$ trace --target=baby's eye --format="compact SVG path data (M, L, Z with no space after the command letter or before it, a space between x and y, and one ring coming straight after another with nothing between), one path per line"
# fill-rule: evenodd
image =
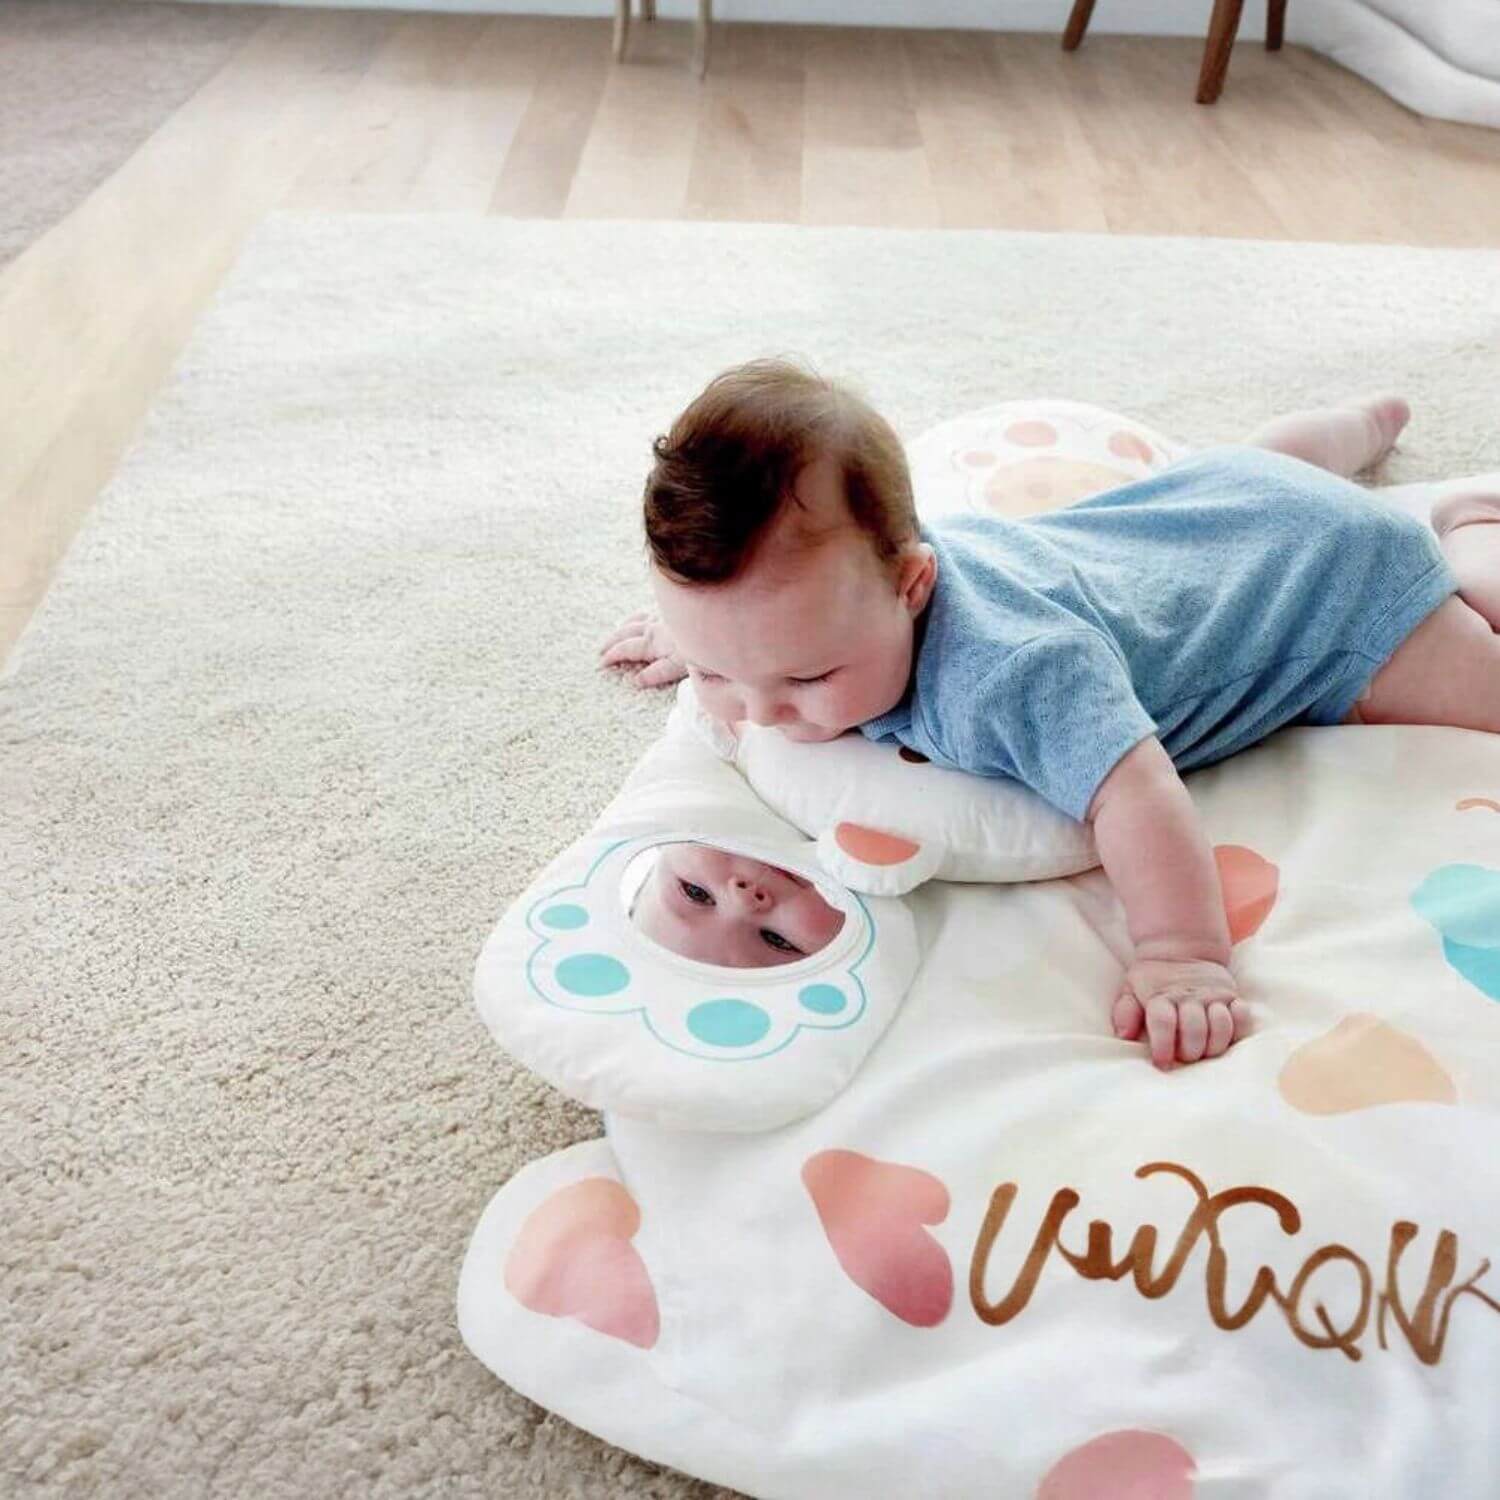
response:
M760 929L760 936L769 946L778 951L802 954L803 950L791 943L774 930L766 929Z
M711 894L698 885L679 879L680 888L689 901L702 905L714 905L714 899Z
M827 681L834 673L838 669L830 669L830 670L816 677L804 678L792 678L788 680L794 684L803 685L807 685L819 683Z
M695 669L700 680L706 682L719 682L725 680L718 674L701 669Z

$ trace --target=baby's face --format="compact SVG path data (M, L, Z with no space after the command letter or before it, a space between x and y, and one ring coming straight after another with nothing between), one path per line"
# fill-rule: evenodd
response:
M757 967L790 964L823 948L841 929L845 916L825 902L807 880L760 861L694 842L663 845L654 867L638 894L630 917L642 932L671 951L701 962L736 967Z
M927 545L913 542L895 577L876 555L872 541L848 519L838 467L830 460L818 459L801 472L795 490L802 509L787 507L772 525L749 567L737 579L714 585L679 584L653 569L653 586L661 618L683 658L705 712L730 724L744 721L771 726L795 741L826 741L896 706L904 696L911 668L915 621L930 596L936 563ZM818 537L811 546L788 544L799 528Z

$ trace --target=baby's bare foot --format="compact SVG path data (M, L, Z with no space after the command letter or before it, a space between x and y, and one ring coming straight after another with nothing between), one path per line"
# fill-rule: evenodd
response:
M1357 410L1372 427L1372 455L1367 464L1377 463L1388 454L1410 419L1411 411L1409 404L1400 396L1387 394L1368 398L1351 403L1352 409Z

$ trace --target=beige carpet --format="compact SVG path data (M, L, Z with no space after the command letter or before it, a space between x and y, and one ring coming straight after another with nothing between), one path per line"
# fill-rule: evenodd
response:
M1500 259L1486 252L1101 237L290 215L267 222L201 323L150 422L84 529L0 682L0 1257L0 1493L111 1496L702 1496L717 1492L608 1448L501 1387L458 1341L452 1297L467 1237L487 1199L523 1162L598 1132L598 1119L515 1068L488 1040L468 998L471 967L487 928L542 862L586 827L662 722L668 703L596 675L592 643L645 593L635 510L651 439L711 374L751 354L792 351L858 380L905 434L973 405L1030 393L1071 396L1125 409L1194 443L1231 438L1275 411L1381 385L1407 391L1417 414L1391 480L1500 467Z
M0 266L66 215L115 170L263 24L269 12L249 7L133 3L129 0L0 0Z

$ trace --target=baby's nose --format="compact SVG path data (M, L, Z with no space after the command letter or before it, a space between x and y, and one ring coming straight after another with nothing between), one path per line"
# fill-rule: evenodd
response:
M770 903L770 895L759 883L753 882L742 876L734 876L730 882L741 898L757 910L763 908Z

